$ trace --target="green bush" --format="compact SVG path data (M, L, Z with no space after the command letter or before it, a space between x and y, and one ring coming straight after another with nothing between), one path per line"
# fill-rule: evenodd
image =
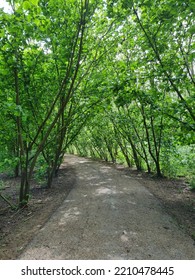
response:
M194 176L190 179L189 186L190 184L190 189L193 191L195 191L195 176Z

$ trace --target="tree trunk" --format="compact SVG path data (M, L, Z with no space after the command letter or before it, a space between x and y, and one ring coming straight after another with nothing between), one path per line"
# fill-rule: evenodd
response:
M133 142L129 136L128 135L128 139L132 149L134 161L137 169L139 171L143 170L142 169L141 163L137 152L135 144Z
M29 192L30 184L28 178L28 173L26 168L22 170L21 175L20 191L19 198L19 207L21 207L21 208L27 205L28 204L29 196Z
M158 177L163 177L161 170L160 163L158 159L157 161L155 161L156 170L157 176Z

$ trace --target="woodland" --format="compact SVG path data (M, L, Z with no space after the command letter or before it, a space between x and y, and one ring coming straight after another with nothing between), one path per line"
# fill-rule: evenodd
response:
M17 207L23 207L28 204L32 178L48 188L52 188L52 181L57 175L66 153L74 153L80 155L124 164L129 167L160 177L185 177L191 188L195 189L195 44L194 36L195 30L195 2L190 0L51 0L6 0L10 5L11 12L5 12L3 8L0 9L0 173L20 178L18 201ZM11 203L1 192L3 182L0 176L0 198Z

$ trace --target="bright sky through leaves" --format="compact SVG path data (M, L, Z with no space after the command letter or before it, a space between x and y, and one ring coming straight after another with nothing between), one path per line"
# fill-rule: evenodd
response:
M3 8L5 10L3 11L7 13L11 11L10 5L4 0L1 0L0 3L0 8Z

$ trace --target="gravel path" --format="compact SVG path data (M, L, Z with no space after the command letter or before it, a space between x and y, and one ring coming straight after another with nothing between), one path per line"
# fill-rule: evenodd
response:
M151 193L136 180L115 169L110 165L73 156L66 156L66 162L73 167L76 173L76 182L74 187L64 202L41 229L25 249L19 259L84 259L125 259L195 259L195 249L193 240L187 234L181 230L173 219L166 213L161 204Z

